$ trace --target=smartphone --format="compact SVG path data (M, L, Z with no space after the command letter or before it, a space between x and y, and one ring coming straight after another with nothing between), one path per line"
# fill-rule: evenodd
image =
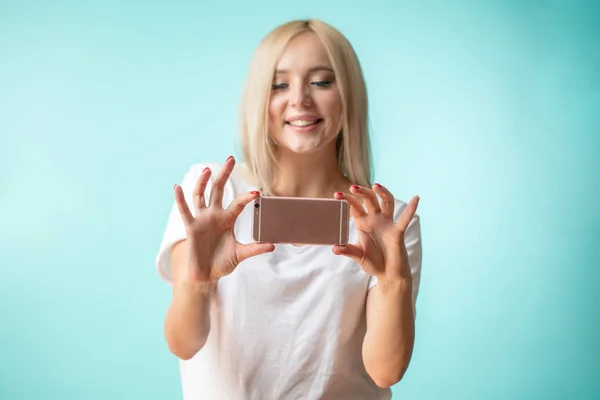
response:
M253 239L259 242L325 245L345 245L349 239L349 205L346 200L314 198L274 197L266 196L255 199L253 203Z

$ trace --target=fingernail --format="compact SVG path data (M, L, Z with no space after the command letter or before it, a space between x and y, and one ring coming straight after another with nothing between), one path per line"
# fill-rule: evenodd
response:
M251 191L251 194L255 194L256 195L261 193L258 191Z
M208 171L209 167L205 167L202 172L203 174L207 169Z
M338 191L339 192L335 192L335 194L339 196L343 196L343 193Z
M382 186L382 185L378 183L374 183L375 186L381 188Z
M354 189L359 189L361 188L357 185L352 185L351 187Z
M229 156L226 161L227 162L235 157L232 156Z
M175 190L177 186L177 184L174 184L173 189Z

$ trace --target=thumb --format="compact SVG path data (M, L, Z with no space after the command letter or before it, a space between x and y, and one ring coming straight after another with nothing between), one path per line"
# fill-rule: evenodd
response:
M253 243L241 245L238 245L236 252L238 263L240 263L246 259L261 254L271 252L275 249L274 245L270 243L266 243Z
M352 244L348 244L344 245L337 245L332 248L333 254L345 256L350 258L357 262L361 261L363 254L362 247Z

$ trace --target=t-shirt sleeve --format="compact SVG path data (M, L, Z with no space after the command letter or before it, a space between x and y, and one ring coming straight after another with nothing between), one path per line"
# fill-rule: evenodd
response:
M186 238L185 227L173 195L173 204L167 220L166 226L155 261L156 268L160 277L167 282L172 283L171 249L174 244ZM182 188L186 202L193 215L194 211L192 197L192 193L199 177L205 167L213 165L194 164L184 176L180 184ZM210 191L214 174L219 171L214 169L205 192L205 197L208 201L210 195Z
M415 214L409 224L405 233L405 244L407 251L413 281L412 294L413 313L416 318L416 301L418 293L421 275L422 253L420 218L418 214ZM402 203L402 207L396 207L394 218L394 221L397 221L407 205ZM370 289L377 284L377 278L374 276L370 276L368 288Z

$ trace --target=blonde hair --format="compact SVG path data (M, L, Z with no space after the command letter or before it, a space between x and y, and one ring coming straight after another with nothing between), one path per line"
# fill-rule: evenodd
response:
M256 49L250 64L242 97L240 111L241 133L241 145L245 164L250 175L248 178L266 195L272 194L272 188L274 176L273 169L276 164L272 144L269 138L269 103L272 84L277 62L290 40L302 33L311 32L318 36L326 49L335 74L342 101L342 131L337 140L337 147L338 164L342 172L352 183L369 187L371 183L371 152L368 128L368 107L366 87L360 63L351 44L338 30L320 20L311 19L291 21L277 27L264 37Z

